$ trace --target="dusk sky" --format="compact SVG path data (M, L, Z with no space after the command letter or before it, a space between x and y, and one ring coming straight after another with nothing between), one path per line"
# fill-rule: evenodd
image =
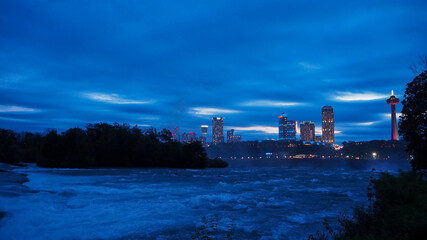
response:
M427 1L362 1L149 1L31 1L1 0L0 5L0 127L20 131L44 131L50 127L62 131L71 127L83 127L88 123L115 122L160 128L180 127L181 133L193 131L200 135L200 125L209 124L208 142L212 132L212 117L224 116L224 130L233 128L246 140L278 139L278 116L285 111L291 120L315 122L317 134L321 134L321 107L332 104L335 114L336 141L389 139L391 134L390 107L386 102L391 90L402 100L406 84L416 76L409 67L427 52ZM399 103L397 111L402 111Z

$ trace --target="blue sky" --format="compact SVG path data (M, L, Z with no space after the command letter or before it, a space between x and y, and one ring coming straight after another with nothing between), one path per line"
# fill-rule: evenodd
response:
M49 128L63 129L98 122L122 122L160 128L179 126L182 131L194 131L200 135L200 125L207 124L211 127L213 116L224 116L224 129L234 128L246 140L277 139L278 114L286 112L293 121L315 121L317 133L321 133L321 109L324 104L332 105L335 112L336 141L354 140L389 139L391 130L389 117L390 108L385 101L391 90L402 100L406 84L415 77L409 67L427 52L427 1L222 1L14 1L2 0L0 4L0 128L35 131L44 131Z

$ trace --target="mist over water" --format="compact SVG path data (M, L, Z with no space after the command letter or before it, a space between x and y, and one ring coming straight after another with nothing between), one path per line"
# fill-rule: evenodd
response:
M202 218L217 215L219 231L226 231L227 225L235 224L234 239L300 239L322 228L321 222L325 218L334 219L341 211L351 213L351 207L367 204L366 192L372 167L383 170L390 166L381 162L364 163L351 168L351 163L345 161L323 164L312 161L271 161L230 161L230 167L225 169L188 170L180 169L124 169L68 170L31 168L21 168L14 171L28 174L29 182L23 183L29 188L37 191L32 193L23 193L19 196L0 196L0 210L8 212L7 216L0 221L0 239L39 239L190 239L196 228L200 226ZM410 165L403 162L401 169ZM387 168L395 171L400 168Z
M227 160L231 167L240 168L264 168L275 167L286 168L309 169L317 170L321 169L328 170L340 169L357 170L367 170L371 171L373 169L376 171L397 171L402 170L406 171L411 169L410 160L402 160L397 158L393 158L386 160L366 160L344 159L330 159L312 158L310 159L266 159L244 160Z

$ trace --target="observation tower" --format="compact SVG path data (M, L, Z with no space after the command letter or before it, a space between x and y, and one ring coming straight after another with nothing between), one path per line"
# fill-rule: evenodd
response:
M399 140L397 125L396 118L396 110L395 105L399 103L400 101L399 99L395 97L393 90L391 91L391 95L389 99L387 99L387 104L391 105L391 119L392 123L391 140Z

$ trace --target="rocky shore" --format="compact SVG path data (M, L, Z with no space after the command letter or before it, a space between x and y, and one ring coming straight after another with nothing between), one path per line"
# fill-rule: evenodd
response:
M16 166L0 163L0 197L15 197L24 194L32 192L32 191L22 184L28 181L27 175L19 173L13 172ZM8 214L0 205L0 222Z

